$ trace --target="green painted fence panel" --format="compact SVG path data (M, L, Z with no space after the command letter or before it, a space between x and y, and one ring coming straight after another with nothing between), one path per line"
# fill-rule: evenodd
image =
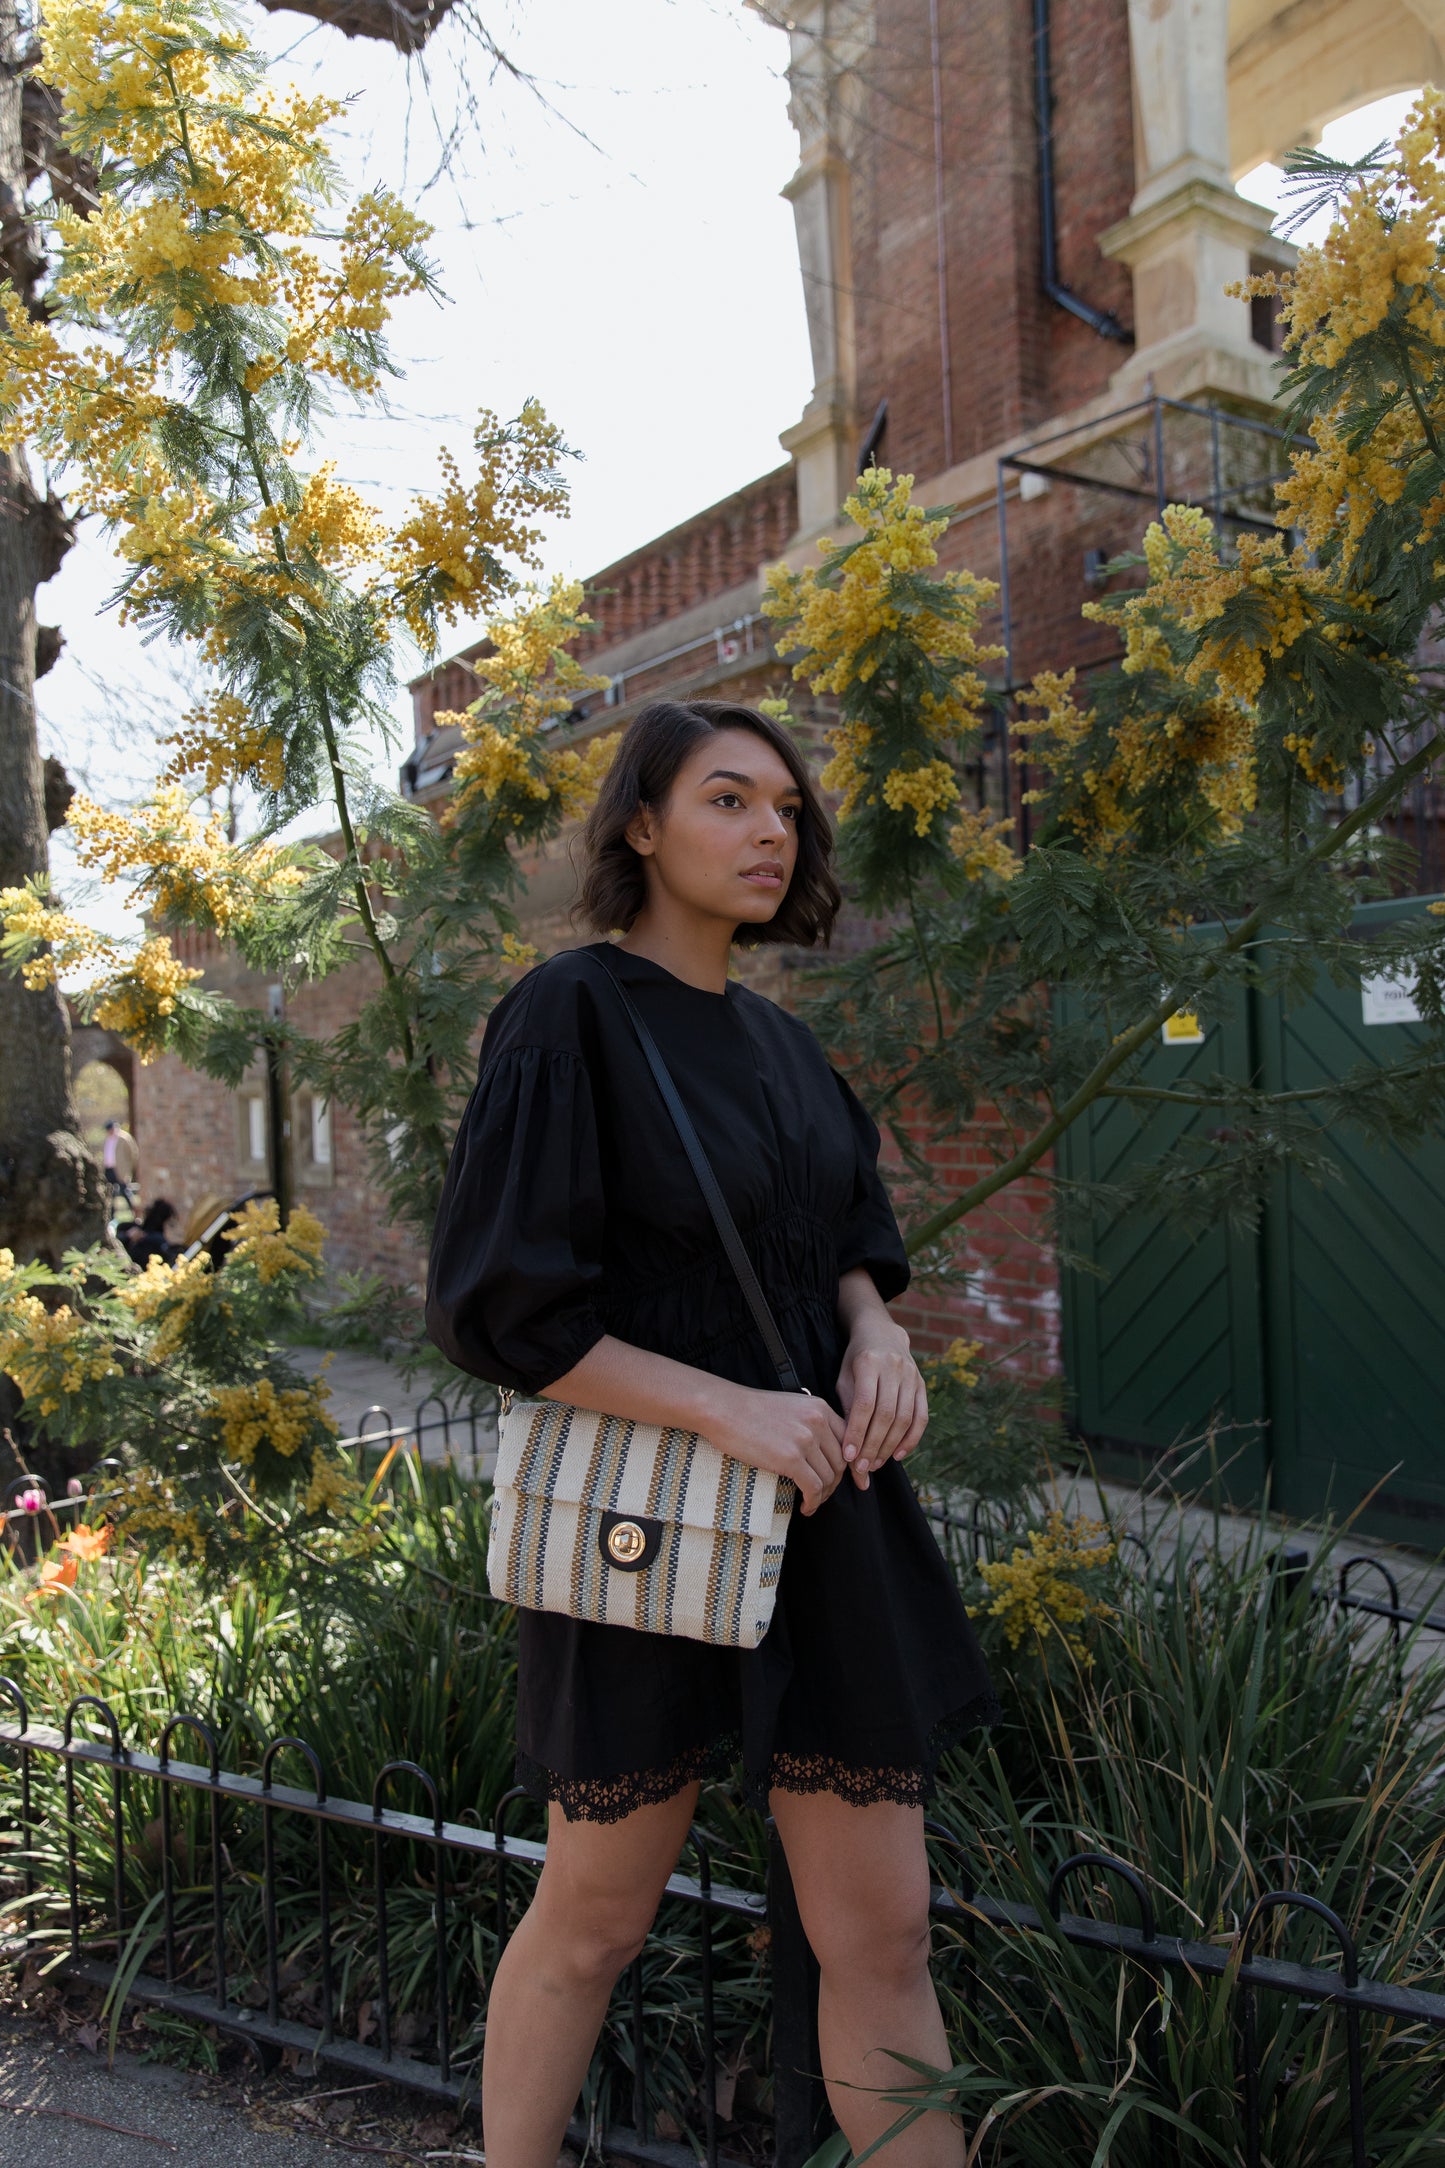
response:
M1228 1492L1241 1501L1268 1493L1279 1509L1298 1517L1354 1512L1374 1492L1358 1523L1362 1530L1435 1545L1445 1540L1445 1135L1411 1149L1377 1148L1343 1125L1328 1135L1341 1178L1318 1187L1294 1172L1282 1177L1254 1236L1214 1227L1191 1240L1151 1214L1100 1209L1074 1247L1081 1261L1062 1273L1063 1349L1072 1423L1109 1469L1151 1458L1217 1427ZM1367 1023L1361 992L1322 983L1311 1000L1287 1010L1279 999L1251 996L1197 1045L1157 1045L1140 1081L1161 1086L1223 1074L1283 1090L1308 1089L1368 1059L1393 1059L1423 1035L1408 1022ZM1157 1156L1183 1132L1220 1119L1217 1114L1115 1101L1094 1108L1062 1140L1058 1163L1065 1178L1107 1181ZM1366 907L1359 926L1426 907L1424 898Z
M1141 1210L1105 1206L1095 1212L1087 1236L1074 1242L1082 1267L1064 1272L1062 1283L1065 1366L1076 1427L1092 1442L1107 1469L1116 1451L1156 1453L1196 1441L1214 1424L1230 1494L1253 1497L1263 1475L1260 1424L1265 1400L1257 1254L1254 1240L1219 1226L1193 1235ZM1102 1104L1067 1131L1057 1154L1065 1180L1107 1184L1219 1118L1213 1113L1116 1099ZM1248 1017L1242 996L1229 1018L1208 1028L1201 1043L1159 1043L1145 1060L1140 1081L1155 1088L1248 1072Z
M1445 1541L1445 1134L1408 1149L1373 1146L1356 1130L1339 1125L1327 1139L1342 1178L1319 1187L1291 1172L1266 1220L1264 1248L1270 1396L1275 1419L1275 1491L1281 1509L1301 1517L1352 1510L1379 1484L1363 1526L1417 1541ZM1261 1040L1264 1079L1269 1089L1308 1089L1366 1060L1396 1060L1425 1037L1419 1025L1368 1021L1362 992L1323 983L1312 1000L1286 1013L1278 1003L1266 1008ZM1362 927L1424 907L1413 903L1372 905L1359 915Z

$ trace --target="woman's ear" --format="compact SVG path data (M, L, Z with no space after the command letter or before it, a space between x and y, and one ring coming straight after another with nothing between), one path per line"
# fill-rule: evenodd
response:
M649 856L655 853L654 827L652 809L646 805L639 805L623 832L624 839L639 856Z

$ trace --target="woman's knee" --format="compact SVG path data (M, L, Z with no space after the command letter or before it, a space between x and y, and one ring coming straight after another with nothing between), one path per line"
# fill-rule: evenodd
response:
M876 1897L849 1897L825 1908L821 1917L804 1923L824 1978L862 1980L886 1987L902 1987L929 1969L931 1929L926 1890L917 1898L899 1892L881 1901Z
M614 1982L640 1955L645 1945L648 1925L631 1926L625 1921L602 1915L594 1918L584 1918L573 1925L569 1935L571 1965L578 1975L595 1982Z
M614 1981L642 1951L656 1908L650 1894L610 1891L600 1888L550 1886L544 1873L536 1903L548 1967L583 1982Z

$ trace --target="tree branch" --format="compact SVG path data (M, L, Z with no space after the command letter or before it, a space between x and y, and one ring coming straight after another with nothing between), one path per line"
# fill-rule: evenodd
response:
M1018 1152L928 1218L906 1238L909 1255L929 1246L961 1219L1037 1164L1126 1064L1180 1006L1184 990L1172 987L1148 1013L1112 1043L1077 1089ZM1296 881L1258 906L1235 928L1204 968L1198 984L1209 984L1227 960L1250 942L1307 869L1328 859L1390 804L1406 781L1428 766L1445 745L1445 732L1438 732L1397 772L1297 861Z
M1437 461L1441 459L1441 448L1428 414L1422 400L1411 369L1407 347L1403 337L1397 335L1393 342L1396 348L1397 357L1406 388L1428 446Z
M926 943L918 918L912 877L910 872L905 875L909 917L918 951L929 985L933 1002L936 1026L935 1050L941 1050L947 1038L942 1003L931 951Z
M1240 1106L1265 1113L1275 1107L1325 1100L1339 1095L1339 1084L1324 1085L1270 1094L1251 1092L1247 1087L1224 1093L1192 1092L1175 1088L1159 1088L1136 1085L1107 1085L1098 1096L1127 1100L1224 1109ZM1408 1080L1445 1071L1445 1061L1436 1060L1403 1066L1391 1072L1394 1080Z

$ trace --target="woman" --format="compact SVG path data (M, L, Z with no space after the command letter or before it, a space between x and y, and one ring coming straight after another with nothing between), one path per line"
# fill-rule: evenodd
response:
M928 1420L924 1382L886 1303L906 1288L909 1267L876 1167L878 1131L801 1022L727 976L732 943L827 941L839 906L828 819L788 733L754 710L709 701L648 706L629 726L585 831L580 911L597 931L623 930L590 950L627 988L656 1039L706 1149L808 1394L783 1394L626 1016L594 961L565 951L527 973L489 1018L477 1086L458 1133L432 1247L427 1326L452 1361L504 1388L701 1433L729 1455L790 1477L800 1490L769 1633L749 1652L526 1610L519 1614L519 1778L550 1804L546 1866L491 1986L482 2088L488 2168L553 2168L616 1978L640 1948L692 1820L700 1781L741 1759L752 1796L774 1814L821 1976L818 2033L833 2113L857 2151L884 2132L896 2114L869 2091L899 2081L898 2053L941 2066L950 2059L930 1975L923 1809L939 1754L997 1706L961 1601L901 1466ZM962 2157L958 2127L930 2116L889 2147L894 2168L939 2168Z

